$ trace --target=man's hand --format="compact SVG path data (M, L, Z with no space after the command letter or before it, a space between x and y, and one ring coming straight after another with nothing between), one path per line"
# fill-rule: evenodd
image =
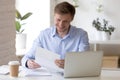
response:
M64 68L64 60L63 59L61 60L56 59L55 62L56 65L61 68Z
M38 64L33 60L28 60L27 63L28 68L33 69L41 67L39 64Z

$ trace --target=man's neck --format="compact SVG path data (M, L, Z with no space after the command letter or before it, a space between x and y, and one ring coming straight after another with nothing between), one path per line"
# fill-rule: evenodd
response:
M66 34L67 36L68 31L66 32L58 32L58 34L62 39Z
M61 38L65 37L68 33L70 29L70 27L68 30L61 32L57 32L58 34Z

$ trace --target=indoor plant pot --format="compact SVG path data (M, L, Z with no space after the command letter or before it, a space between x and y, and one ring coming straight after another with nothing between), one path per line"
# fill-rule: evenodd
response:
M30 12L29 12L22 16L20 12L17 10L16 11L16 23L15 21L16 27L16 49L25 49L26 48L26 44L27 34L23 33L24 29L21 27L26 23L21 22L24 20L25 20L33 14Z
M23 34L17 33L16 36L16 49L25 49L26 47L26 43L27 35L22 33Z
M112 34L113 31L114 33L115 27L111 26L113 25L108 25L108 21L104 19L103 19L102 23L99 19L98 17L95 21L94 19L92 23L93 27L97 28L95 29L101 34L96 36L100 36L98 37L103 36L99 39L102 40L110 40L110 38Z

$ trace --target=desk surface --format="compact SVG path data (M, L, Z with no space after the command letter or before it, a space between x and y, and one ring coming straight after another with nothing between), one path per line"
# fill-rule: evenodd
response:
M113 70L108 69L104 69L103 71L102 69L101 76L99 77L92 77L78 78L64 78L62 75L54 73L52 76L36 76L26 77L20 76L17 78L12 78L8 75L0 75L0 80L120 80L120 69L111 69Z
M92 44L111 44L120 45L120 40L107 40L105 41L89 41L91 45Z

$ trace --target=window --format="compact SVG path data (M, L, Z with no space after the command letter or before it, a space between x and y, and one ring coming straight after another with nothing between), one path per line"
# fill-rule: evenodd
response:
M23 26L25 29L24 33L28 34L27 35L27 42L26 47L28 50L31 46L33 41L37 36L40 32L42 30L50 26L50 0L16 0L16 9L18 9L21 14L28 13L26 12L31 12L33 13L32 16L31 16L27 19L25 23L27 23Z

